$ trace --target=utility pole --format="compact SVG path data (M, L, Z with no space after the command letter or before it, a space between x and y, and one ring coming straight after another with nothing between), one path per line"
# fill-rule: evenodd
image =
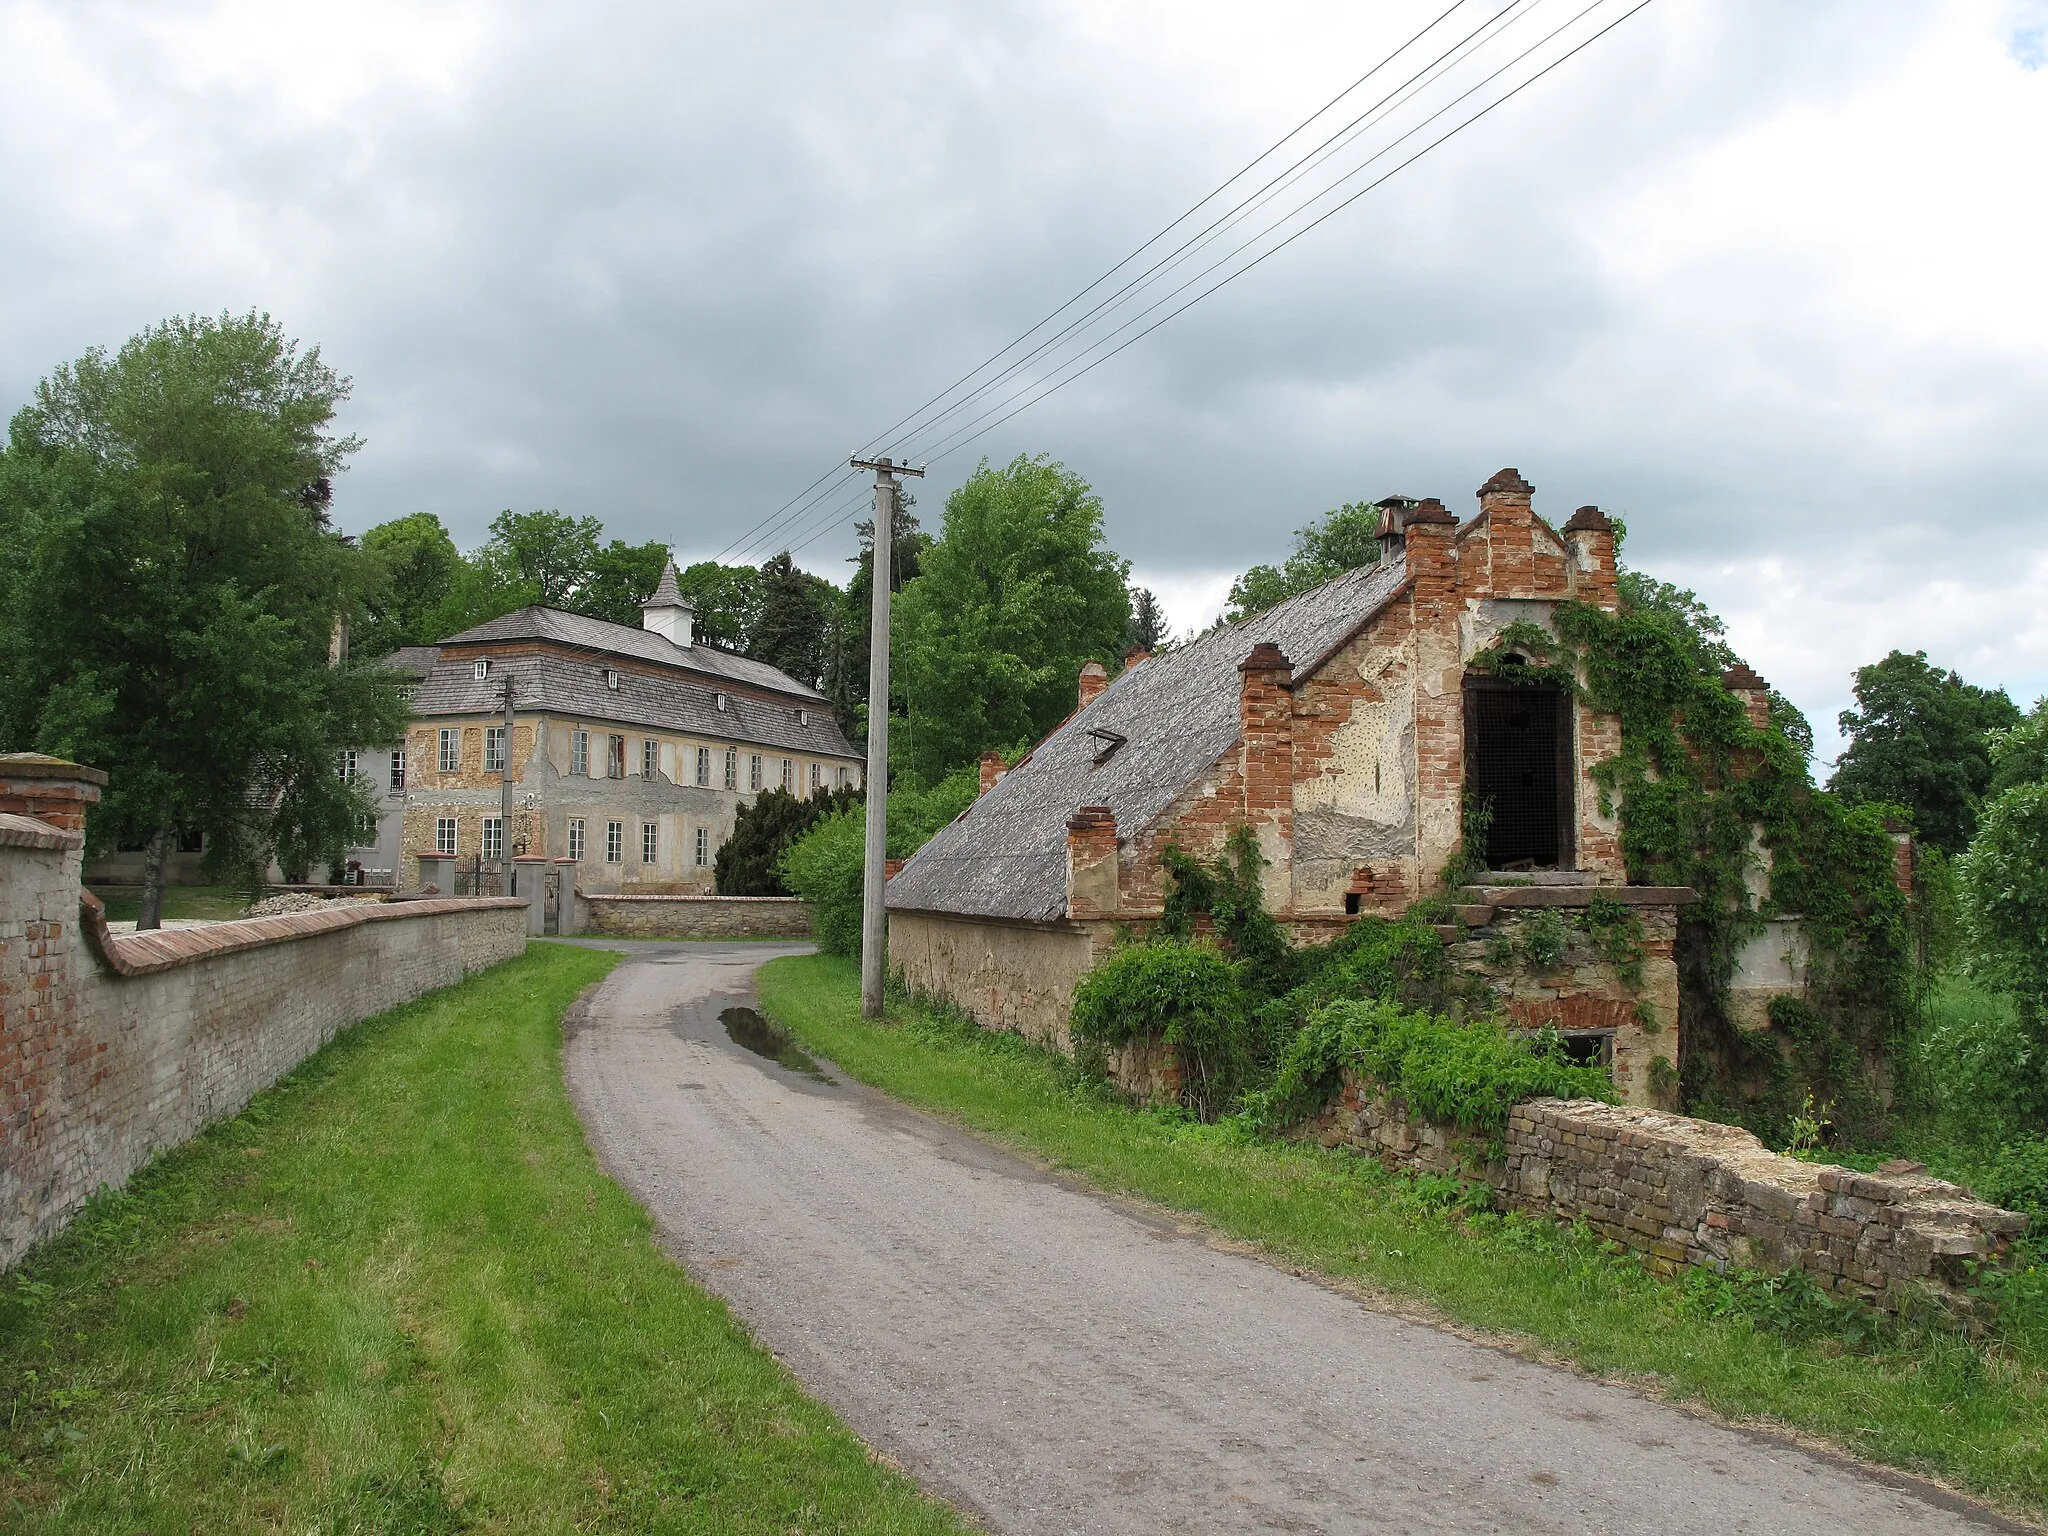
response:
M870 667L867 741L865 845L862 944L862 1015L877 1020L883 1017L886 968L886 916L884 900L887 829L888 728L891 571L897 474L922 478L926 470L893 463L887 456L873 461L853 457L851 467L875 471Z
M503 747L501 761L501 829L499 858L501 874L501 895L513 896L511 850L513 803L513 781L512 772L513 748L514 684L509 669L505 676L503 694Z

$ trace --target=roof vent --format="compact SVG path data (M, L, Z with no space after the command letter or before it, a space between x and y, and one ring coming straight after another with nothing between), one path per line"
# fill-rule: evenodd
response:
M489 674L490 664L488 658L478 658L474 664L474 677L479 680L487 678Z
M617 669L606 668L605 673L605 680L607 688L617 692L620 687L621 675Z
M809 717L809 713L807 709L800 708L795 711L797 723L801 726L807 726L810 722Z
M722 691L714 694L714 704L716 709L721 712L726 712L729 708L728 696Z

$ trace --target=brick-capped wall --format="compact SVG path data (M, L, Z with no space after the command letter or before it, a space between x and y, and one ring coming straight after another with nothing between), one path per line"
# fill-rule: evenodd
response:
M1663 1112L1584 1101L1534 1100L1513 1108L1502 1145L1491 1150L1481 1136L1421 1120L1373 1084L1346 1072L1338 1097L1308 1128L1324 1146L1349 1146L1396 1168L1482 1178L1503 1205L1589 1223L1598 1233L1640 1254L1654 1271L1670 1276L1682 1268L1805 1270L1822 1289L1887 1310L1910 1313L1929 1308L1968 1319L1981 1305L1971 1293L1965 1262L2000 1261L2026 1226L2026 1218L1979 1201L1966 1189L1928 1176L1914 1163L1873 1175L1772 1154L1747 1130Z
M55 1231L102 1185L120 1186L150 1158L237 1110L345 1027L524 950L526 905L516 901L430 901L119 936L91 929L97 906L80 900L80 834L21 817L0 814L0 1267L14 1262L34 1241Z
M810 906L794 897L728 897L672 895L600 895L584 893L579 897L586 913L584 933L649 939L772 938L810 938L814 932Z

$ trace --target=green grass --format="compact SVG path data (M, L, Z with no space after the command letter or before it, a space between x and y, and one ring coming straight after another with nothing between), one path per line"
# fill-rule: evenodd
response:
M228 887L165 886L161 918L223 920L241 918L248 905L247 894ZM142 887L130 885L101 885L90 887L103 903L109 922L134 921L138 918Z
M2020 1513L2048 1514L2048 1331L2038 1293L2028 1292L2025 1325L1988 1344L1921 1329L1871 1326L1864 1314L1698 1275L1686 1284L1660 1282L1583 1231L1464 1208L1452 1180L1401 1178L1354 1154L1261 1139L1172 1115L1135 1112L1081 1079L1064 1062L1008 1036L992 1036L902 1004L888 1026L858 1018L856 966L844 959L812 957L771 961L758 978L763 1007L809 1047L857 1078L1109 1190L1189 1214L1286 1262L1372 1290L1409 1309L1517 1341L1526 1351L1702 1404L1731 1419L1785 1425L1877 1462L1938 1477Z
M157 1163L0 1282L0 1527L34 1533L394 1532L956 1532L958 1521L884 1466L654 1246L645 1213L597 1170L561 1086L558 1020L574 996L617 963L614 954L537 943L525 957L350 1031L246 1112Z

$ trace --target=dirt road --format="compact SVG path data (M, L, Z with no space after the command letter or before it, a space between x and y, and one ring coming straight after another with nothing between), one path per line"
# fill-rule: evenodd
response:
M1955 1503L1415 1324L1083 1191L784 1051L748 1015L752 969L784 947L633 944L575 1028L565 1051L569 1086L599 1155L653 1212L669 1250L872 1444L944 1497L1001 1533L1376 1532L1936 1533L2010 1529Z

